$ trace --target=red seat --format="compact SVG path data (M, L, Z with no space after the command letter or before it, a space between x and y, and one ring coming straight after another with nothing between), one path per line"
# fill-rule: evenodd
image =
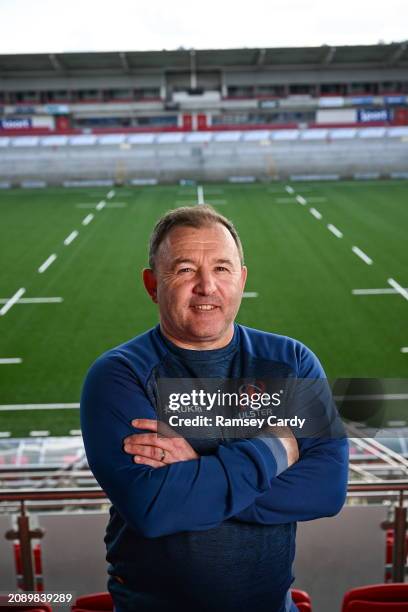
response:
M311 604L311 599L307 592L297 589L292 589L291 591L292 599L294 603L302 603L302 602L306 603Z
M386 584L378 584L365 586L352 589L346 593L343 599L342 612L360 612L372 610L404 610L408 611L408 583L388 583Z
M312 612L312 609L311 604L310 604L306 602L296 602L295 604L298 610L298 612Z
M14 606L4 606L0 604L0 608L1 612L21 612L25 611L30 612L52 612L52 608L45 604L30 605Z
M357 601L353 601L348 605L347 612L407 612L408 608L408 604L405 602L384 602L362 601Z
M74 603L71 608L72 612L113 612L113 601L110 593L106 592L99 592L101 593L96 593L82 596L78 597Z
M296 606L299 612L311 612L312 610L311 599L307 592L297 589L292 589L291 591L292 599Z
M71 610L73 611L71 612L90 612L90 608L80 608L76 606L73 606ZM104 609L92 609L92 612L106 612L106 610Z

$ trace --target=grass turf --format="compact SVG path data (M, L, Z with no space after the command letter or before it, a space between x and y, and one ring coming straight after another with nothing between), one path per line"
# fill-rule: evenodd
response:
M401 181L371 182L293 183L294 190L308 201L303 206L287 193L283 183L244 185L203 185L206 202L225 200L225 204L214 207L234 220L243 241L249 274L246 290L259 292L259 298L244 300L237 320L246 325L295 337L306 343L319 356L329 377L359 377L404 378L408 370L408 354L401 353L401 347L408 346L407 301L400 295L352 296L352 288L388 288L387 279L392 277L404 287L408 285L408 254L405 236L408 218L408 182ZM79 189L13 190L0 192L0 243L2 270L0 281L0 298L8 298L21 287L27 288L24 297L63 297L61 304L16 304L0 320L0 358L19 357L24 361L18 365L0 365L0 404L78 402L84 376L89 366L100 353L142 332L157 323L157 313L141 285L140 270L146 263L148 237L156 219L166 210L184 201L188 204L196 202L195 188L174 186L117 189L112 201L106 200L107 189ZM59 434L80 427L76 411L42 411L34 417L34 413L0 413L0 430L47 429ZM103 199L112 204L124 202L123 208L105 208L98 212L85 206L94 206ZM41 275L36 270L51 253L57 253L57 260ZM374 260L369 267L351 251L355 244ZM327 223L333 223L345 235L340 240L327 230ZM75 228L80 234L68 247L62 242ZM83 226L82 221L91 211L96 215L89 225ZM319 221L309 213L312 206L319 211L323 218Z

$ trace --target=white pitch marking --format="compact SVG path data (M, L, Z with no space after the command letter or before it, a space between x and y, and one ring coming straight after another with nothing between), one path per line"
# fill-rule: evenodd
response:
M64 298L60 297L40 297L38 298L20 298L17 303L18 304L44 303L62 303ZM2 298L0 298L0 305L1 303L5 303L9 300Z
M93 220L94 216L92 213L90 213L83 219L82 224L82 225L86 226L87 225Z
M0 316L1 316L5 315L12 306L17 302L25 292L27 290L24 288L20 288L12 297L7 300L5 304L0 311Z
M22 359L20 358L0 358L0 363L1 365L6 364L18 364L22 363Z
M115 192L116 191L112 190L110 191L109 191L106 197L108 198L106 199L111 199L115 196Z
M374 288L370 289L353 289L352 292L353 295L378 295L395 294L399 293L395 290L397 289L387 288Z
M392 278L388 278L387 281L399 294L407 300L408 300L408 291Z
M327 200L327 198L325 197L308 197L307 199L309 203L317 203L326 202Z
M279 197L281 198L275 198L276 203L293 203L293 197L291 198Z
M295 192L293 188L290 186L289 185L285 186L285 188L286 192L290 194L294 194Z
M406 421L398 420L391 420L387 422L387 426L390 427L403 427L406 425Z
M45 272L48 267L56 260L57 256L56 254L53 254L49 256L38 269L38 272L41 273Z
M7 431L0 431L0 438L9 438L11 436L11 432Z
M404 353L408 353L408 347L401 347L401 352Z
M116 208L124 208L128 206L128 203L124 202L113 202L111 203L106 205L106 208L111 208L109 209Z
M328 224L327 227L328 230L336 236L336 237L341 238L343 237L343 233L335 226L331 224Z
M312 206L309 211L315 218L319 220L322 219L322 216L320 212L314 208Z
M64 245L67 246L72 243L79 234L80 233L76 230L75 230L71 232L64 241Z
M75 436L80 436L82 433L80 429L79 430L75 429L73 429L69 431L70 435Z
M66 409L72 409L79 408L80 404L78 403L52 403L50 404L18 404L4 405L0 405L0 411L12 411L35 410L43 410Z
M296 197L296 201L302 205L306 205L307 204L307 200L303 197L301 195L297 195Z
M352 249L353 252L368 265L372 265L373 264L373 260L363 251L356 246L353 246Z
M50 435L50 432L47 430L33 430L29 432L29 436L32 437L46 437Z
M178 190L177 195L188 197L192 197L196 194L196 190L187 189L185 190ZM216 195L220 195L224 194L224 190L223 189L219 189L208 187L206 188L206 192L207 194Z
M204 190L202 186L197 186L197 203L198 205L202 205L205 203L204 200Z
M128 206L128 203L124 202L113 202L107 205L105 201L100 201L96 206L92 204L91 205L85 204L77 205L78 208L83 209L89 209L98 210L98 211L102 209L106 206L106 208L123 208Z
M258 297L259 294L256 292L244 292L243 295L244 298L254 298Z

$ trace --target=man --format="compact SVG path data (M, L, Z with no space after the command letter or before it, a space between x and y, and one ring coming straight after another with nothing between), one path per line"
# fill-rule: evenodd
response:
M296 521L337 514L344 503L347 483L347 440L322 438L297 438L287 429L282 437L261 433L249 439L197 439L194 443L182 437L157 436L159 379L234 379L258 377L324 379L322 367L312 352L296 340L235 324L247 274L240 240L232 223L207 205L172 210L159 220L150 239L149 268L143 271L144 286L152 300L158 305L160 325L101 356L91 368L85 383L81 403L81 424L89 465L113 504L105 538L110 577L108 584L117 612L192 610L234 612L249 610L256 612L285 612L296 609L289 596L295 547Z

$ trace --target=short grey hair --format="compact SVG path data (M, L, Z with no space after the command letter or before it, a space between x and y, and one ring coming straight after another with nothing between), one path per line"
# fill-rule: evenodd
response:
M172 229L180 226L198 228L208 227L218 223L227 228L233 238L238 250L240 260L242 267L244 264L244 257L242 244L237 231L233 223L228 219L216 211L212 206L206 204L187 207L182 207L168 211L157 221L149 240L149 267L153 270L155 269L157 254L161 244Z

